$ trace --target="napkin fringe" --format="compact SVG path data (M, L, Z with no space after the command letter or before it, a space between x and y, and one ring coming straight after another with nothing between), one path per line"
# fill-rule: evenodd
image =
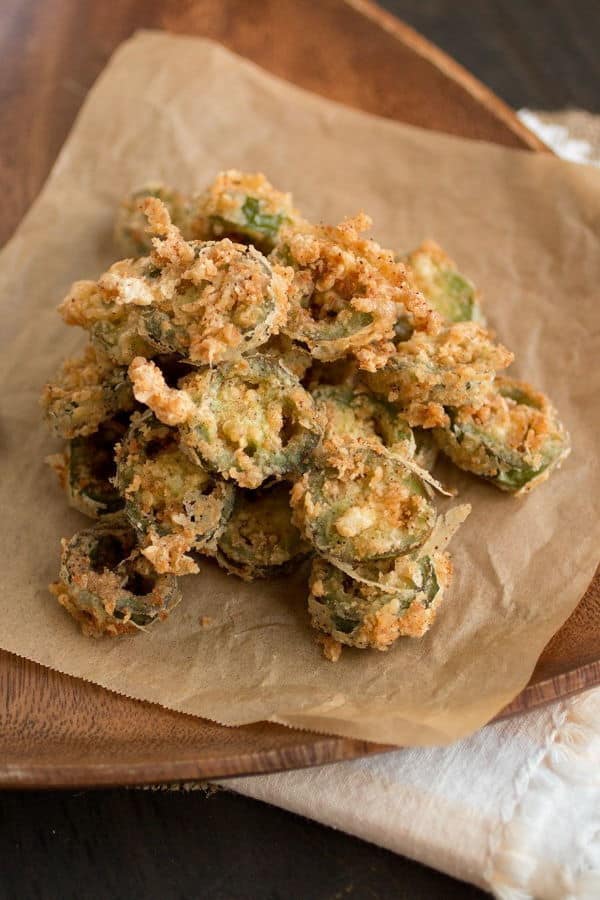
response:
M561 157L574 162L598 166L600 162L596 157L592 146L586 139L574 137L566 126L555 122L544 121L534 112L526 108L518 110L518 115L522 122Z
M552 900L593 900L600 897L600 692L594 692L577 699L558 704L553 714L550 727L542 746L526 762L515 776L512 795L502 809L499 822L490 834L484 876L490 890L501 900L531 900L542 897ZM535 855L533 846L540 835L548 835L548 829L554 829L555 843L573 843L554 855L561 863ZM579 810L578 821L588 823L581 833L575 834L574 822L564 821L570 811ZM588 812L587 817L581 814L585 808Z

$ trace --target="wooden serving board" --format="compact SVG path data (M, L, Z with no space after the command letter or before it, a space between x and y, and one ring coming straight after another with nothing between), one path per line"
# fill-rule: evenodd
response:
M366 0L265 0L258 5L241 0L120 0L119 4L76 0L3 0L0 16L0 72L4 125L0 138L0 185L3 202L0 242L7 239L38 192L88 90L116 45L141 27L212 37L276 74L327 97L376 114L427 128L540 152L548 149L520 123L512 111L465 70L398 20ZM265 723L232 729L123 697L0 651L0 785L7 787L68 787L177 781L296 768L381 752L385 746L299 731ZM600 577L598 573L579 606L545 650L527 687L501 714L510 715L600 683Z

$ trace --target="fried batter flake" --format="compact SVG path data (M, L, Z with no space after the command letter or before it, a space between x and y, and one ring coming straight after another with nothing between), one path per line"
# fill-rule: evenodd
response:
M493 340L489 332L474 322L461 322L447 327L435 335L416 333L408 340L398 344L395 353L380 371L365 375L365 381L373 391L382 395L402 408L411 426L429 428L448 424L448 418L445 407L469 404L475 406L483 404L496 373L510 364L514 357L510 351Z
M195 409L194 403L186 393L168 386L161 371L155 363L137 356L131 363L128 370L135 398L141 403L150 408L161 422L171 426L179 425L187 421L194 415Z
M416 329L434 333L441 325L441 320L422 295L409 286L405 267L394 258L394 254L381 248L375 241L361 236L371 225L370 218L362 213L352 219L348 219L336 226L289 226L283 229L271 259L293 267L295 273L288 322L285 329L289 336L306 344L315 358L326 361L335 360L349 353L356 355L362 367L379 368L393 351L394 326L400 315L409 315Z

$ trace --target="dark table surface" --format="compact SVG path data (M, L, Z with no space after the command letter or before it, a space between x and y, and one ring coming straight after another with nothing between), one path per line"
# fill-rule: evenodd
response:
M202 898L207 900L269 898L328 900L348 897L409 899L485 897L482 892L394 854L269 806L224 792L107 791L5 794L0 807L0 900L127 898L162 898ZM385 0L382 4L447 51L514 107L549 109L576 107L600 113L600 18L597 0L460 0Z

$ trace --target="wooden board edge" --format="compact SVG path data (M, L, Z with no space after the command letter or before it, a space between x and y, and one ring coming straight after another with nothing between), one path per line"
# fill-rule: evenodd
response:
M0 762L0 790L71 789L81 788L138 787L154 784L193 782L264 774L325 765L395 751L403 748L332 735L323 735L316 741L311 733L307 733L307 743L281 749L265 750L216 759L184 759L153 762L143 761L139 763L83 764L27 763L20 765ZM530 685L522 691L490 721L489 725L573 696L600 684L600 660Z
M492 721L499 721L521 713L527 712L550 703L566 699L590 689L600 686L600 659L599 659L544 680L527 685Z
M366 757L399 749L393 746L376 744L360 740L324 735L315 741L312 733L307 732L307 743L283 749L263 750L244 754L234 753L229 757L214 759L195 759L191 757L158 762L144 761L135 764L118 762L89 764L26 763L22 765L7 763L0 764L0 790L58 790L84 788L139 787L158 784L175 784L210 781L315 767Z
M349 6L378 25L384 30L412 49L415 53L445 74L448 78L461 86L479 105L483 107L494 117L498 119L531 151L551 153L550 148L536 135L525 126L510 107L459 63L430 41L394 15L381 7L372 0L344 0Z

